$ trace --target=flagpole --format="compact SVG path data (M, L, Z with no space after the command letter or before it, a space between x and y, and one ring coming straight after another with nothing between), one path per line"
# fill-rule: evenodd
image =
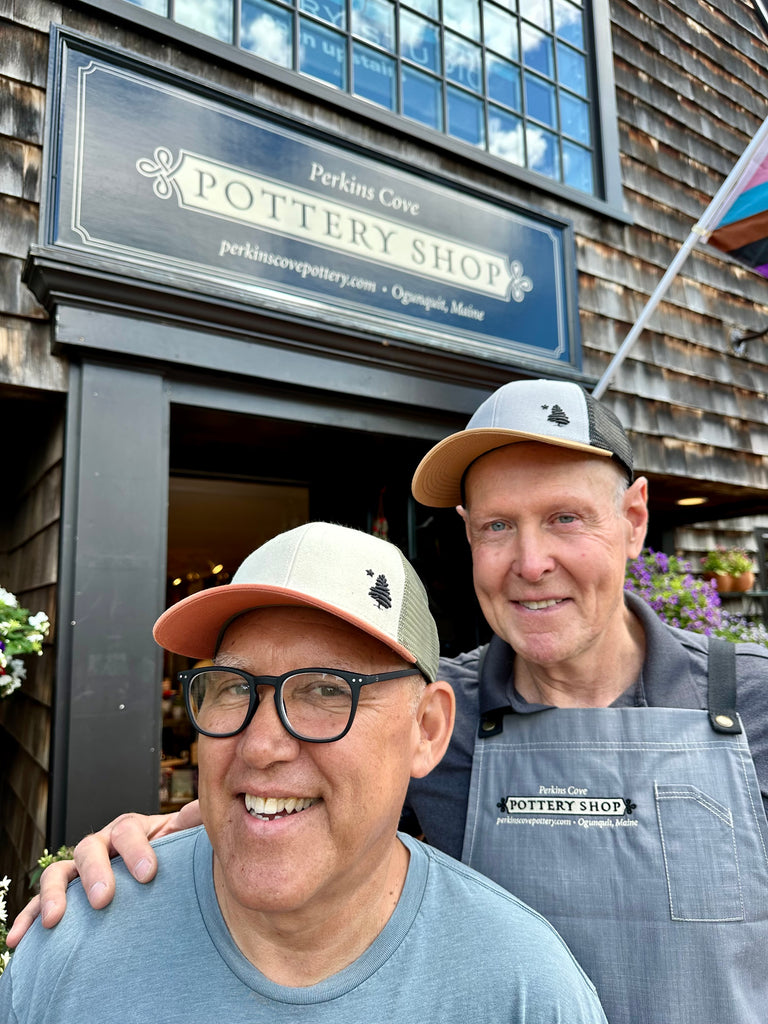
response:
M705 242L734 199L734 192L739 181L751 171L750 165L759 149L768 137L768 118L766 118L688 236L617 351L592 392L593 397L600 399L611 382L612 376L623 362L632 346L695 245L700 242ZM765 155L761 153L757 162Z

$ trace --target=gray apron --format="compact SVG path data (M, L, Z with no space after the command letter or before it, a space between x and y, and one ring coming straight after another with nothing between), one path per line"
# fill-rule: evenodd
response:
M710 711L650 708L548 709L528 714L496 713L482 720L475 746L462 861L491 877L541 913L556 927L596 986L610 1024L766 1024L768 1020L768 829L754 766L735 707L733 663L712 671L720 645L710 645Z

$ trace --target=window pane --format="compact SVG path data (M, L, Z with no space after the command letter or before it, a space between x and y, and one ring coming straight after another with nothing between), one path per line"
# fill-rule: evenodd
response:
M580 48L584 49L584 36L582 10L565 0L554 0L555 31L559 37Z
M591 152L564 140L562 145L563 153L563 178L564 182L574 188L590 194L594 193L594 184Z
M445 73L448 78L477 92L482 92L481 61L481 48L465 41L456 36L445 32Z
M389 0L354 0L352 10L352 29L354 33L394 53L395 46L394 17L394 4Z
M377 51L372 50L359 44L355 44L353 51L353 93L390 110L395 110L396 98L396 73L395 62Z
M557 137L551 133L529 124L526 128L526 139L528 154L528 165L531 169L554 179L560 179L560 169L558 145Z
M601 164L596 153L594 93L598 86L596 57L592 50L590 6L583 0L172 0L125 0L134 5L241 48L282 68L291 69L465 142L486 148L494 155L590 194L602 193ZM232 37L238 24L239 40Z
M484 145L485 141L483 110L483 105L481 101L456 89L449 87L447 91L447 106L448 134L475 145Z
M554 65L553 56L552 39L538 30L526 25L521 25L521 40L524 62L527 66L553 78Z
M522 17L543 29L551 30L552 27L549 0L519 0L519 12Z
M407 0L407 5L425 15L436 20L439 18L438 0Z
M514 60L518 59L517 19L507 13L488 3L484 3L484 37L486 46L494 50L503 56Z
M405 66L402 70L402 99L404 115L438 130L442 130L443 126L440 83L434 79Z
M300 29L300 71L343 89L347 87L346 63L345 37L302 18Z
M400 29L401 55L406 59L410 60L439 74L441 70L440 48L438 28L432 23L406 12L402 12L400 18Z
M553 85L526 73L525 83L526 112L528 116L544 123L550 127L557 128L556 92Z
M241 15L241 46L265 59L285 67L292 67L292 16L290 12L264 0L243 0Z
M557 47L558 65L558 76L561 83L573 91L583 96L587 96L587 71L584 57L569 47L558 43Z
M444 12L444 24L446 28L451 28L472 39L480 42L480 29L479 6L478 0L444 0L443 6Z
M231 0L176 0L174 20L180 24L190 27L207 35L229 43L233 43L233 6Z
M520 72L518 67L490 54L486 57L487 73L487 90L489 98L517 110L521 110L521 99Z
M300 9L342 30L346 29L346 0L300 0Z
M488 146L490 152L508 161L521 166L525 165L525 155L522 120L496 108L489 108L488 133L489 133Z
M575 139L587 145L591 142L591 131L589 117L589 107L585 102L564 92L560 92L561 131Z

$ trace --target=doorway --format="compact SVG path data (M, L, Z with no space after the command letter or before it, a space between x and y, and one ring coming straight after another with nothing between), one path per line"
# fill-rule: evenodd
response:
M420 439L186 406L173 406L171 416L166 607L191 593L208 587L226 585L243 559L270 537L312 519L329 520L369 532L382 531L403 550L425 583L440 635L442 655L452 656L486 642L490 635L473 592L469 551L461 521L453 509L428 509L418 505L410 495L411 474L430 444ZM191 659L165 654L163 672L163 727L161 781L161 808L174 809L196 795L196 756L194 735L187 722L174 676L194 663Z

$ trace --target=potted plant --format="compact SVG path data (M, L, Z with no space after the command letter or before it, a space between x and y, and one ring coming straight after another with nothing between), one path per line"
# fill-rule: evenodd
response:
M726 565L728 573L732 580L732 590L741 592L749 590L754 585L754 572L751 558L743 548L733 548L726 551Z
M718 591L727 593L731 588L731 580L726 561L726 549L722 546L707 552L701 559L702 570L704 578L708 580L713 580L716 584Z
M15 596L0 586L0 698L7 697L19 687L26 674L26 669L20 656L34 653L40 655L44 638L48 632L50 624L44 611L31 616L28 610L19 606Z
M722 546L708 552L702 559L702 566L703 574L706 579L715 579L719 592L738 591L745 591L750 589L754 582L754 575L751 558L744 549L738 548L727 549Z

